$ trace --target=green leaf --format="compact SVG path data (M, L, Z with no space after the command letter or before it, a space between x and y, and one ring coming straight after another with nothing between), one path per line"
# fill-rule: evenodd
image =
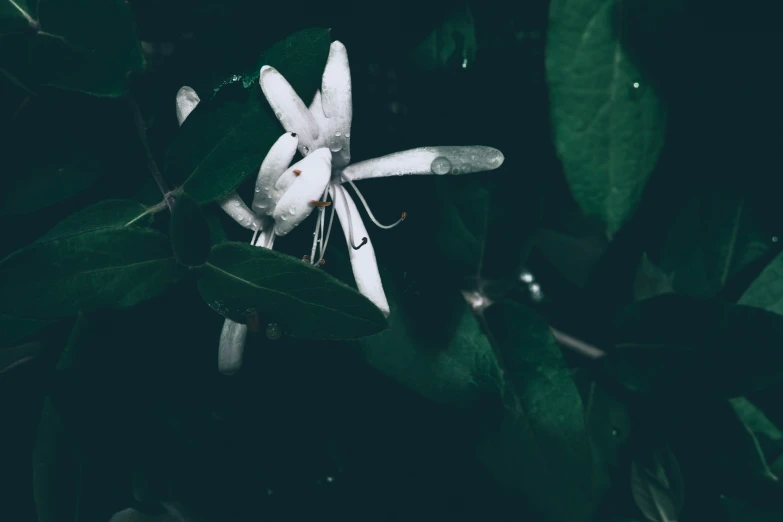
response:
M16 30L3 34L0 38L0 68L30 88L45 86L78 91L97 96L118 97L127 93L126 77L130 73L144 68L144 59L136 33L130 6L123 0L39 0L35 2L23 2L24 6L16 1L2 0L3 9L0 13L0 26L13 26Z
M664 142L666 111L658 95L629 57L620 40L623 28L618 26L615 0L553 0L550 4L546 54L546 69L555 144L574 198L587 215L600 218L607 224L607 233L611 238L634 212L648 178L655 167Z
M751 284L739 299L738 303L744 305L757 307L783 316L783 253L777 256L771 261Z
M0 352L0 374L12 369L18 365L38 355L43 349L43 344L35 342L29 342L20 345L9 347L4 347Z
M158 295L182 275L172 254L168 237L156 231L130 226L100 227L75 230L65 222L59 229L60 233L40 240L10 255L0 262L0 312L27 317L51 318L72 315L81 308L128 307Z
M634 281L634 299L638 301L673 292L673 287L670 278L657 266L653 263L645 253L641 258Z
M748 433L755 456L754 460L758 463L756 467L762 475L768 477L775 476L767 464L767 459L777 457L783 450L783 434L777 426L757 407L745 397L739 397L728 400L738 419L742 422Z
M386 328L386 321L379 309L360 293L319 269L292 257L271 250L233 242L224 242L213 247L201 273L198 288L206 302L220 314L235 321L244 322L247 316L255 312L279 324L283 331L294 337L317 339L353 339L377 333Z
M68 433L60 415L56 410L51 399L47 397L38 427L33 450L33 480L35 504L39 522L55 522L78 521L81 496L81 485L83 477L83 461L72 435Z
M477 48L476 31L472 14L467 4L462 4L448 15L441 25L432 31L416 48L413 52L414 63L419 67L426 70L433 70L443 68L465 68L474 62Z
M496 350L502 359L504 370L504 393L508 410L501 426L487 438L481 452L482 458L497 479L508 488L525 496L552 520L574 522L590 520L597 504L595 486L605 482L602 471L594 468L581 397L562 358L562 353L547 325L531 311L511 301L503 301L492 305L483 312L485 324Z
M29 336L52 324L53 321L42 320L29 318L17 317L12 315L0 314L0 347L10 345L16 342L20 341Z
M133 200L125 200L113 199L99 202L75 213L59 223L38 240L38 242L48 241L86 233L129 226L138 227L147 227L151 225L155 212L162 210L162 207L147 207Z
M439 233L435 236L439 246L452 263L457 265L463 272L474 271L479 264L489 201L489 191L479 180L466 178L457 180L457 183L440 184L436 186L440 209L435 215L439 221Z
M20 178L15 179L11 187L0 196L0 207L2 214L27 214L68 199L88 188L99 178L100 173L94 169L74 167L68 167L55 168L53 167L36 169Z
M266 154L283 130L269 107L256 80L247 90L237 84L218 88L216 97L209 101L200 103L184 122L166 156L166 176L173 184L180 185L200 204L211 202L229 193L248 177L256 174ZM329 30L311 29L294 34L266 51L259 63L274 66L284 75L304 101L308 104L320 83L329 48Z
M210 231L211 243L214 244L226 241L228 241L228 237L222 223L221 219L224 212L218 205L211 205L202 208L206 220Z
M628 388L643 393L676 397L678 393L693 394L694 376L698 376L699 393L728 398L738 396L767 386L780 380L783 373L783 318L763 310L700 297L671 294L666 294L629 305L615 319L612 335L614 348L604 362L606 369Z
M668 240L659 257L659 266L670 277L675 292L696 295L715 295L723 288L730 277L763 255L769 248L766 239L758 225L759 221L744 198L738 194L714 192L700 195L688 203L676 219Z
M170 223L170 231L173 250L179 262L187 266L197 266L203 264L208 257L211 246L211 233L209 225L198 204L188 194L184 193L177 196Z
M647 519L653 522L678 522L684 501L683 480L679 465L675 456L667 447L653 452L647 462L641 463L636 460L632 461L631 476L631 488L634 500L637 506Z

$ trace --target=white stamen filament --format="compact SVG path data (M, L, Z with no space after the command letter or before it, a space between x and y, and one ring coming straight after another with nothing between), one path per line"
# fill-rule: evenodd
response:
M362 194L356 186L352 180L347 179L348 182L354 190L359 198L372 222L377 226L383 229L390 229L398 225L405 220L406 216L406 212L403 212L401 218L394 223L390 225L384 225L379 222L375 217L371 211L368 204Z
M336 204L334 201L332 205L332 210L330 215L329 224L327 228L326 233L320 248L320 256L316 264L320 264L324 258L325 251L330 237L335 214L335 208Z
M347 218L348 218L350 246L355 250L357 250L363 246L367 241L367 237L363 238L361 244L357 246L354 243L354 236L350 208L347 201L347 196L338 186L335 191L340 193L343 199L343 204L345 205Z

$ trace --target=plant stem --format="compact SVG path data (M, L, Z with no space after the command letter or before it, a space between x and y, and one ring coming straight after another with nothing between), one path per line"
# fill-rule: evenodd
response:
M146 156L148 168L160 190L164 198L166 204L170 211L173 209L174 197L168 187L154 159L146 134L146 125L140 111L138 105L133 97L129 97L129 102L134 115L135 122L144 151Z

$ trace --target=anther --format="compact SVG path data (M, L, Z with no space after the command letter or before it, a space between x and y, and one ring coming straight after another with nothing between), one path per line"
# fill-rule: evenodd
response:
M401 221L404 221L407 217L407 212L403 211L401 217Z
M354 250L358 250L368 242L368 238L367 237L363 237L360 244L358 246L354 246L352 243L351 245Z
M295 176L297 176L301 175L302 171L298 169L296 169L292 171Z
M325 201L311 200L309 203L314 206L319 207L327 207L331 205L331 201Z
M297 137L297 134L293 132L290 133L292 137Z
M326 262L325 259L321 258L318 264L321 266L325 265Z

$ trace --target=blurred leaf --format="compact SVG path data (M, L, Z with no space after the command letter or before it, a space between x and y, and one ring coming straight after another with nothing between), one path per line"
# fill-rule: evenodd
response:
M16 317L12 315L0 314L0 347L6 346L19 341L39 331L49 325L53 324L53 321Z
M98 227L97 223L90 223L85 228L84 213L67 219L43 238L0 261L0 311L26 317L54 318L71 315L81 308L128 307L160 294L181 275L167 237L156 231L130 226L119 225ZM108 219L118 216L108 213Z
M578 286L584 286L604 253L608 245L603 232L589 231L577 237L553 230L542 229L537 232L535 247L553 266L562 276L572 283Z
M483 313L486 328L504 366L504 391L508 412L501 426L486 439L481 456L495 477L508 488L525 496L552 520L574 522L590 520L597 505L596 485L605 483L603 471L594 467L581 397L562 358L560 349L547 325L531 311L511 301L503 301L488 307Z
M211 247L211 231L208 223L198 204L186 193L181 193L176 199L170 222L170 232L173 250L179 262L187 266L197 266L203 264L206 260Z
M14 28L0 37L0 68L31 89L40 85L78 91L97 96L118 97L127 93L126 78L129 73L143 69L145 62L135 30L133 16L127 2L123 0L41 0L20 3L2 0L3 9L0 13L0 27Z
M631 471L631 489L635 503L648 520L655 522L677 522L684 503L683 481L679 465L675 456L668 448L663 448L652 453L648 462L633 461Z
M35 504L39 522L51 522L80 521L79 513L84 464L72 435L67 432L61 416L56 410L51 399L46 398L37 431L33 451L33 480Z
M607 233L611 238L633 213L649 176L655 167L664 142L666 111L653 87L632 62L621 42L622 27L617 27L616 7L620 2L600 0L553 0L550 4L546 54L546 67L555 144L574 198L587 215L601 218L607 225Z
M721 500L728 522L779 522L783 516L783 509L771 509L765 508L749 503L744 503L730 497L722 496Z
M31 342L19 345L3 348L0 352L0 374L12 369L21 364L37 356L43 349L43 344L35 342Z
M675 292L696 295L715 295L723 288L730 277L763 255L768 249L765 237L758 226L759 222L742 196L732 193L713 193L699 195L689 202L674 222L669 237L659 257L659 266L671 279Z
M201 207L210 231L210 235L212 244L228 241L228 237L221 221L222 214L225 212L217 205L210 205L205 207Z
M0 196L0 211L4 214L24 214L31 213L69 198L91 186L101 176L96 170L74 166L70 167L39 169L34 170L14 179L9 189Z
M166 156L166 178L177 186L184 185L184 190L200 204L208 203L226 195L250 175L255 175L268 151L283 130L268 105L256 80L247 90L238 85L229 85L218 89L216 97L209 101L202 101L184 122ZM320 83L329 49L329 30L311 29L296 33L266 51L259 63L273 66L281 72L305 102L309 103Z
M744 305L760 308L783 316L783 252L771 261L751 284L739 299L738 303Z
M667 275L657 266L653 263L645 253L642 257L638 266L634 284L634 299L638 301L654 297L658 295L674 292L671 281Z
M360 293L319 269L296 258L270 250L236 242L224 242L213 247L203 268L198 284L199 291L206 302L220 314L237 322L245 322L247 316L256 312L279 324L284 332L294 337L317 339L352 339L374 334L386 329L386 321L379 309Z
M783 317L751 307L736 305L707 298L674 294L665 294L629 305L615 319L612 335L615 347L603 363L626 387L638 392L675 397L680 393L691 394L697 375L699 392L719 397L730 398L765 387L780 380L783 372Z
M767 416L751 402L743 396L728 400L735 414L747 432L746 455L746 460L757 473L766 478L777 480L776 474L769 468L768 459L777 457L783 451L783 434Z
M56 367L57 371L63 371L72 368L78 356L78 346L82 341L84 334L89 328L88 319L85 318L84 314L79 313L76 321L72 329L65 347L58 359Z
M442 23L427 36L413 51L413 59L417 66L426 70L431 70L445 68L455 69L460 67L464 68L474 62L477 48L476 32L472 14L467 4L463 4L458 8L451 12Z
M466 177L457 183L437 184L436 189L441 211L434 214L440 222L440 232L436 236L439 246L448 257L452 263L457 265L463 272L474 272L479 263L489 200L489 190L476 179L470 179Z
M154 213L160 209L153 207L147 207L133 200L110 199L96 203L71 215L59 223L40 238L38 242L49 241L75 235L109 229L120 228L125 226L142 227L147 227L151 225Z

